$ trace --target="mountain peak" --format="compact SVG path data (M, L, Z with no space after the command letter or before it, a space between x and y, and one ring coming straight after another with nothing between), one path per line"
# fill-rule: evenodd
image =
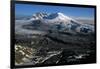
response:
M33 14L31 19L29 20L37 20L42 19L42 18L47 16L49 14L42 12L38 12L34 14Z
M57 18L61 17L59 18L71 19L69 17L60 12L56 13L53 13L49 15L46 17L43 18L46 19L53 19Z

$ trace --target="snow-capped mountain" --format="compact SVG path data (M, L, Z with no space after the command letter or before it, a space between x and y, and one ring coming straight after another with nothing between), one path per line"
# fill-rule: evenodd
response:
M48 30L48 29L53 30L62 31L66 32L64 31L72 31L76 32L89 33L94 32L94 26L87 24L83 24L79 22L74 19L69 17L66 15L62 13L53 13L49 14L45 13L35 13L37 14L33 14L32 18L29 20L33 22L32 23L36 26L38 22L38 26L41 27L41 26L43 27L42 28L46 26L49 28L45 28ZM41 25L46 25L44 26Z
M71 18L68 17L61 13L52 13L54 14L50 14L48 17L44 17L42 20L43 23L53 23L54 25L54 23L58 24L62 22L63 23L66 25L68 23L70 23Z

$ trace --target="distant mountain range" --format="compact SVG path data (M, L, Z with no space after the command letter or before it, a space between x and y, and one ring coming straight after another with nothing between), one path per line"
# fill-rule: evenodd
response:
M22 23L26 25L23 25L24 29L31 29L32 30L33 29L38 30L49 31L47 30L55 31L66 32L81 33L83 34L94 33L95 29L94 31L94 24L82 23L81 22L76 20L72 18L67 16L67 15L64 14L59 12L60 13L50 13L52 14L38 12L38 13L33 14L33 16L27 17L28 16L23 17L25 16L21 17L22 16L16 17L16 20L23 20L21 19L26 20L28 20L25 22L29 21L27 22L29 23Z

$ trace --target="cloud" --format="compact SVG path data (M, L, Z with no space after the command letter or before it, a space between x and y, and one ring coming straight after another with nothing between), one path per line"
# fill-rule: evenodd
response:
M71 17L77 20L94 20L94 17Z

